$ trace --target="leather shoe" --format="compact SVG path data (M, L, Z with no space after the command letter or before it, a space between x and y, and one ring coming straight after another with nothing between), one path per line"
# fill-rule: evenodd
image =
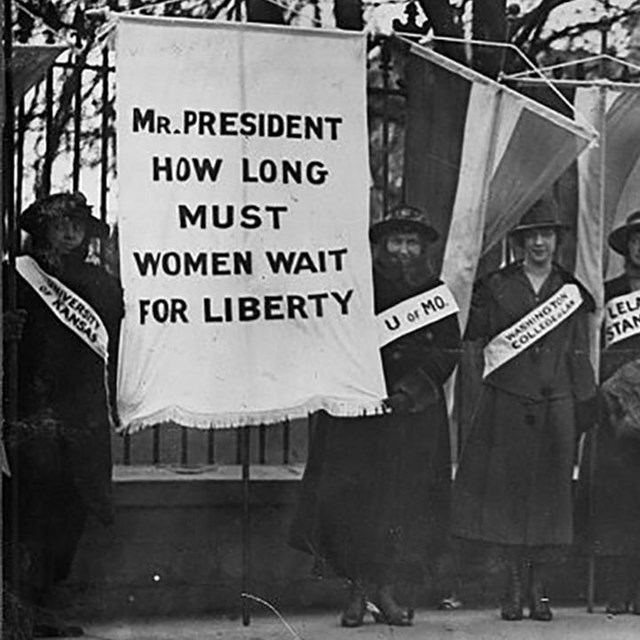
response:
M511 601L504 601L501 605L501 618L506 621L519 621L523 619L523 609L520 603L515 602Z
M343 612L341 618L341 627L353 628L358 627L363 625L365 612L366 609L364 596L359 595L352 598Z
M618 615L628 613L629 609L628 604L622 601L608 601L605 611L607 614L614 615Z
M394 599L391 587L388 584L379 589L377 599L374 603L375 606L370 609L375 622L392 626L412 626L414 614L413 609L406 609L399 606Z
M84 631L81 627L73 625L45 624L35 624L33 630L33 638L75 638L84 636Z
M413 622L413 612L409 610L399 607L392 609L384 610L377 606L378 611L371 611L373 617L375 622L381 624L386 624L392 626L412 626Z
M549 602L549 599L545 597L541 597L536 599L532 600L530 608L530 618L534 620L543 621L552 621L553 615Z

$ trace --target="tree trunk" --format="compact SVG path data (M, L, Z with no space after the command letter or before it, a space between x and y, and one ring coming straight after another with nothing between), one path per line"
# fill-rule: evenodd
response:
M473 39L500 42L505 42L508 38L506 12L506 0L473 0L473 10L472 29ZM473 47L473 67L479 71L490 77L495 78L502 70L506 49L479 45Z
M284 9L269 0L247 0L247 18L249 22L256 22L285 25L284 14Z
M450 5L448 0L418 0L420 5L428 20L436 36L442 36L459 38L463 37L462 29L459 23L455 20L454 8ZM446 42L436 42L436 50L441 53L466 65L466 59L464 45L456 43Z
M364 28L362 0L335 0L334 9L334 13L336 22L336 26L340 29L360 31Z

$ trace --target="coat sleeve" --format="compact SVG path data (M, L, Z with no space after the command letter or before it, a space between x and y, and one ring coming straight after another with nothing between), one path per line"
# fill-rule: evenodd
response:
M402 392L412 398L412 411L420 411L438 401L442 395L442 386L452 373L460 357L460 332L457 316L450 316L440 321L397 340L383 350L383 356L390 394Z
M590 399L595 396L596 390L595 377L590 357L589 321L592 315L579 311L575 321L573 337L573 344L568 354L573 396L579 403Z
M477 281L474 286L467 325L464 337L465 341L473 341L492 337L492 325L491 321L492 315L491 292L487 283L483 281Z

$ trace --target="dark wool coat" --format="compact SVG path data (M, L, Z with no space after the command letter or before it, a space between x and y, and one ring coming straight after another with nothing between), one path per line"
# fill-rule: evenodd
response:
M5 523L12 521L13 514L19 513L19 542L28 555L29 575L23 576L30 589L44 590L66 577L88 512L92 513L105 524L112 521L110 430L109 409L103 361L74 333L57 319L34 290L18 274L17 279L18 308L26 310L27 315L21 339L18 343L18 424L8 426L6 438L12 476L6 487ZM69 259L58 279L92 306L106 325L110 339L110 387L113 395L119 324L122 314L122 296L119 284L102 269L79 260ZM18 483L18 506L14 509L10 483Z
M572 542L572 506L571 485L576 435L574 420L575 401L587 399L595 392L594 379L589 357L587 311L592 309L592 301L583 290L584 303L575 313L525 351L497 369L485 380L467 440L463 444L453 492L452 531L454 535L473 540L507 545L540 546L568 544ZM474 293L467 334L468 340L480 339L485 343L524 316L568 282L575 282L571 276L556 266L536 296L520 262L492 274L478 283Z
M604 400L600 400L599 427L595 436L595 452L594 468L590 471L589 466L592 460L591 448L594 444L592 438L585 450L579 483L578 506L580 521L585 523L584 533L589 535L591 547L598 554L609 556L640 556L640 440L629 438L617 439L605 407ZM640 336L633 336L614 344L601 353L601 382L605 381L621 366L632 360L640 358ZM632 292L628 276L623 275L605 283L605 301ZM591 491L591 517L588 516L589 504L589 491Z
M358 418L335 418L321 412L317 418L297 509L291 529L290 545L315 555L317 568L326 562L338 575L352 579L367 580L381 584L397 579L422 580L423 565L428 556L437 552L445 542L448 532L451 469L448 422L442 386L452 372L458 358L460 338L457 317L449 317L398 339L381 350L388 395L402 389L414 399L415 412ZM401 301L441 284L436 279L415 288L376 269L374 280L376 311L386 310Z

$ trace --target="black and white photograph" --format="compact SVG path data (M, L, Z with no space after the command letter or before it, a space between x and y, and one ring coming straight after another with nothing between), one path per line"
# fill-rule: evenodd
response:
M640 0L0 0L0 188L2 253L1 590L1 639L80 638L99 640L619 640L640 637Z

